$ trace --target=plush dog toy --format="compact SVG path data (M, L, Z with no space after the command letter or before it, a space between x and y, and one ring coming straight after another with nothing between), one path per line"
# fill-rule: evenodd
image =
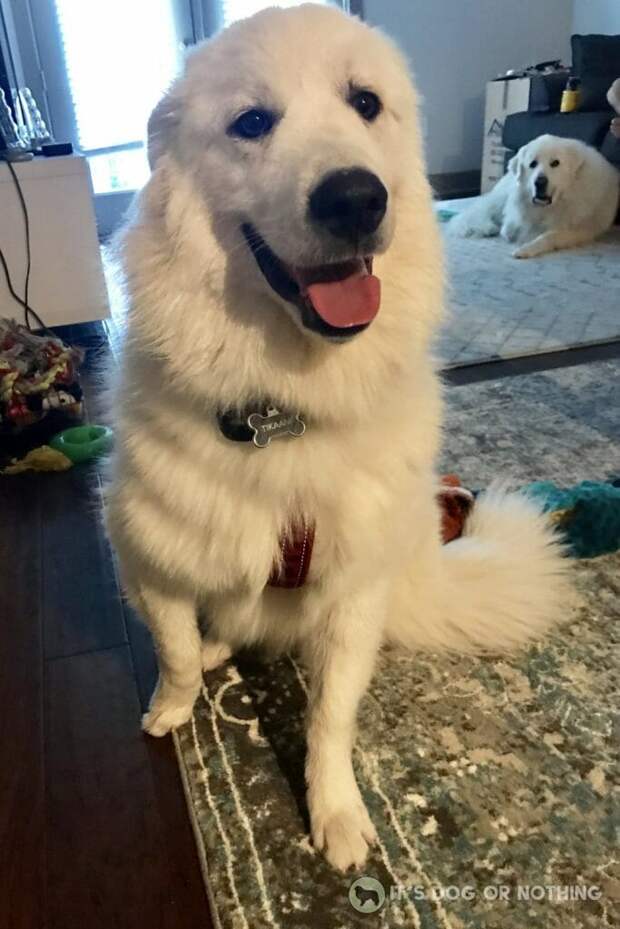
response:
M612 84L607 94L608 101L614 110L618 113L618 117L613 119L611 125L611 131L616 137L620 139L620 78L618 78Z
M609 482L584 481L572 487L562 488L550 482L537 482L525 488L527 494L542 503L543 511L551 513L572 555L579 558L589 558L616 551L620 548L620 479Z

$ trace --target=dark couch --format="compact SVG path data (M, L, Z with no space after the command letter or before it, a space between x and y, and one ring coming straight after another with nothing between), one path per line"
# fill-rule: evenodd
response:
M610 132L611 119L616 115L607 102L606 94L613 81L620 76L620 36L594 35L573 35L571 39L572 55L572 73L581 79L581 100L579 110L572 113L559 113L560 90L557 86L557 77L550 77L549 108L547 112L531 111L513 114L506 118L503 133L503 143L510 152L515 152L521 147L540 135L547 133L562 137L578 139L598 149L612 163L620 168L620 140Z

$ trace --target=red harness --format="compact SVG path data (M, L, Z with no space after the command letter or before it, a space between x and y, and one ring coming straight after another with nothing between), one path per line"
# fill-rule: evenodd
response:
M292 528L290 534L280 538L281 564L275 564L268 582L270 586L292 589L302 587L306 581L311 561L315 532L314 525L297 524ZM442 540L445 544L461 536L464 524L473 504L474 497L471 492L461 487L459 479L454 475L447 475L441 479L442 487L437 496L441 511L441 522Z
M299 524L292 527L290 534L280 538L281 564L274 564L268 583L271 586L292 589L302 587L306 580L310 565L314 541L315 529L314 525Z

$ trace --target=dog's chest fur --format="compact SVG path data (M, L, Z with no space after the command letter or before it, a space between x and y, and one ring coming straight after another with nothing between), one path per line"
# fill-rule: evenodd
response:
M307 587L336 574L354 585L353 573L384 572L404 557L411 536L418 485L422 495L430 492L429 444L433 444L436 418L430 407L416 412L413 404L407 419L397 410L387 411L375 422L334 426L310 421L305 436L279 439L264 449L224 438L213 416L198 417L194 409L168 397L161 387L144 409L130 411L121 425L123 483L115 483L108 506L109 516L129 545L157 569L198 591L262 590L279 555L281 535L291 523L304 520L316 526L314 549ZM369 532L368 526L382 526L381 532Z

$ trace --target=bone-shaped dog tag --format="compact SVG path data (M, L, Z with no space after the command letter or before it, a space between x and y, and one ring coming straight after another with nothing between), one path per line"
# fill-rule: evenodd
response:
M277 438L288 435L298 437L304 434L306 427L298 414L283 413L273 407L269 407L265 416L258 413L251 414L247 420L248 426L254 431L253 440L256 447L263 448L268 446L272 438Z

